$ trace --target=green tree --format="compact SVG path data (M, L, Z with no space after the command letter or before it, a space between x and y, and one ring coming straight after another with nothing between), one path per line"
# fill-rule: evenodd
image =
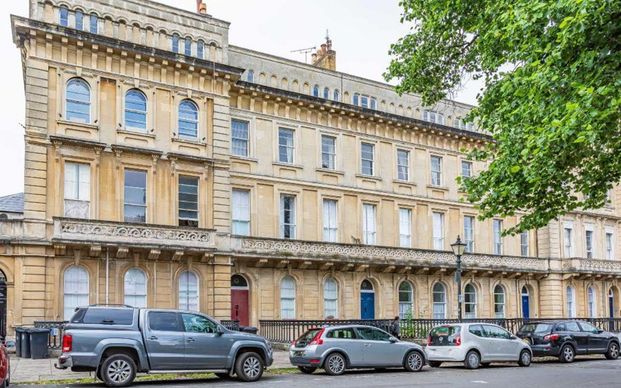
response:
M543 226L568 211L599 208L605 204L608 190L621 179L621 0L401 0L403 11L401 22L412 24L411 32L391 46L392 60L385 75L386 80L398 79L398 93L411 92L420 94L426 106L432 105L457 89L466 74L484 80L485 90L477 97L478 105L467 118L494 136L487 146L472 152L472 157L489 162L488 168L476 177L464 182L468 200L478 205L481 218L527 213L519 225L506 232L511 233Z

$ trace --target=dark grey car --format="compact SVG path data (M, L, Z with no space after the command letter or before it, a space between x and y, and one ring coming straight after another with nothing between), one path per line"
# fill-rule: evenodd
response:
M346 369L361 368L379 368L402 367L409 371L416 372L421 370L425 364L425 356L422 347L416 344L399 340L384 331L374 327L358 325L347 325L316 328L307 331L291 345L289 357L291 363L299 368L303 373L312 373L318 368L323 368L329 375L341 375Z

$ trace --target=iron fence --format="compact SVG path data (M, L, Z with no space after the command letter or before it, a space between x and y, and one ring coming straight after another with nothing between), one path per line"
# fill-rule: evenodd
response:
M306 331L315 327L352 324L367 325L377 327L388 332L392 319L378 319L376 320L259 320L259 334L275 343L290 343L299 337ZM401 319L400 324L400 330L401 338L411 340L424 340L432 328L439 325L457 323L458 319ZM476 319L463 319L462 322L471 322L490 323L498 325L513 333L517 332L522 325L528 322L537 322L551 320L562 320L570 318L533 318L529 319L521 318L478 318ZM603 330L614 332L621 332L621 318L571 318L588 322Z
M60 349L62 345L62 338L64 330L64 326L69 322L67 321L34 321L34 328L43 328L50 329L50 334L48 338L48 349Z

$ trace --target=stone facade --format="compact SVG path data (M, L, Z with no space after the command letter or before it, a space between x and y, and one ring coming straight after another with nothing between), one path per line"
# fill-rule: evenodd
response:
M340 318L389 317L399 314L421 318L456 317L455 261L449 246L457 235L468 236L471 252L464 256L464 291L469 317L619 316L619 206L618 189L613 190L608 207L592 211L570 214L540 230L509 237L497 238L497 231L516 223L518 218L478 221L475 207L460 200L464 197L454 178L485 167L467 160L463 151L491 140L485 132L462 122L470 107L449 100L424 108L416 95L398 96L390 86L335 71L336 53L329 42L318 52L316 67L228 44L228 23L204 14L188 12L149 1L91 0L54 1L31 0L30 17L12 16L13 38L22 56L26 94L26 160L23 217L0 221L0 265L7 289L6 328L42 320L63 320L78 303L125 303L166 308L195 308L221 319L237 318L255 326L260 319L318 319L330 314Z

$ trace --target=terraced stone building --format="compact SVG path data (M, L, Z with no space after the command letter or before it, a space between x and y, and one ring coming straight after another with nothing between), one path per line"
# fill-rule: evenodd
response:
M474 207L464 202L455 178L474 175L484 167L459 151L489 142L489 136L461 120L471 107L450 100L425 108L417 95L398 96L391 86L336 71L336 51L328 39L307 64L231 45L228 40L229 23L208 15L203 3L194 13L146 0L31 0L29 17L12 16L13 39L22 58L26 96L25 179L22 214L0 219L0 260L4 329L11 335L13 326L40 320L66 320L78 304L107 303L199 310L221 319L239 319L242 324L257 325L260 319L385 318L398 314L420 318L456 317L455 259L449 247L459 234L466 241L468 253L464 257L464 317L619 316L621 198L615 189L606 208L567 215L543 229L503 238L500 231L516 223L516 218L478 221Z

